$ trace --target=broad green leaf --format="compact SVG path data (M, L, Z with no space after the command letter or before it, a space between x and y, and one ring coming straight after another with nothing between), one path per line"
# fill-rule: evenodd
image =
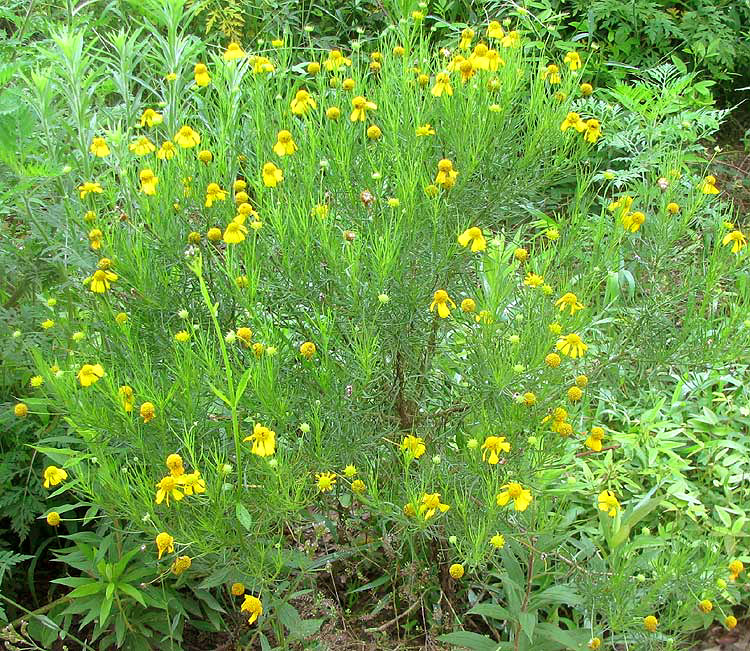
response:
M252 517L244 505L238 502L235 508L236 516L241 525L248 531L251 531L253 527L253 521Z
M457 631L440 636L437 640L444 642L473 651L498 651L504 647L499 643L486 636L467 631Z

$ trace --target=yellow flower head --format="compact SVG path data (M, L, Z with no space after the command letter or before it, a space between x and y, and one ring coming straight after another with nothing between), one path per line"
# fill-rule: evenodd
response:
M61 519L59 513L55 511L51 511L46 515L46 520L49 526L56 527L61 523Z
M210 84L211 78L208 72L206 65L202 63L197 63L194 67L194 78L196 85L200 87L204 87Z
M366 485L361 479L357 479L352 482L351 486L351 490L356 494L361 495L366 491Z
M168 507L170 504L170 497L177 502L183 499L184 495L178 488L184 482L184 477L176 477L169 475L160 480L157 484L157 490L155 500L156 504L160 504L165 500Z
M158 558L160 559L165 551L169 553L174 553L174 538L166 532L160 532L156 537L155 541L157 546L158 552Z
M575 333L571 333L560 338L557 342L556 349L565 355L575 359L584 355L588 347L582 340L579 335Z
M316 347L314 343L309 341L302 343L299 349L300 354L304 357L309 360L316 354Z
M330 472L324 472L322 473L316 473L316 483L317 487L320 492L330 492L334 487L336 483L336 477L334 473Z
M432 313L437 306L437 311L440 318L446 318L451 315L449 305L456 309L456 304L449 296L445 290L440 289L435 292L432 303L430 305L429 309Z
M462 311L466 313L471 313L475 312L476 308L476 303L473 299L469 298L464 298L461 302L460 306Z
M216 183L209 183L206 190L205 207L211 207L215 201L224 201L228 195L227 191L221 189L221 187Z
M147 137L143 136L134 142L129 144L129 150L133 152L138 156L146 155L156 150L156 147Z
M483 451L482 456L483 461L487 460L489 464L494 465L499 463L499 454L503 452L507 454L510 450L510 445L503 436L488 436L485 440L481 447ZM487 459L487 454L490 453L489 459Z
M544 284L544 278L540 275L529 272L526 276L523 282L524 285L534 288L538 288Z
M513 255L514 259L521 263L525 263L528 259L529 255L527 250L523 248L515 248Z
M542 73L542 79L548 81L552 85L561 84L561 76L559 71L559 67L555 64L550 64L545 67Z
M334 121L339 119L341 114L341 110L335 106L331 106L326 111L326 117L330 120Z
M200 144L201 140L199 134L190 127L186 125L181 127L175 135L174 142L182 148L191 148Z
M95 271L93 275L85 280L83 283L89 285L89 290L95 293L106 293L111 287L111 283L117 280L118 276L112 272L99 269L100 270Z
M587 128L586 121L585 123L578 113L574 112L569 112L561 124L560 130L564 132L571 128L573 128L580 133L583 133Z
M598 637L593 637L589 642L587 646L592 651L597 651L601 646L601 639Z
M236 582L231 585L230 591L233 596L243 596L245 593L245 587L243 583L239 582Z
M725 235L722 240L722 245L732 245L731 252L737 255L747 244L747 237L739 230L734 230Z
M441 159L438 164L438 173L435 180L435 185L447 190L451 188L455 185L458 172L454 170L452 162L448 159Z
M627 232L637 232L645 221L645 216L643 212L635 211L637 212L629 213L623 212L621 219L623 226Z
M735 559L730 562L728 567L730 574L730 580L734 582L744 570L744 565L741 560Z
M280 130L277 135L277 141L273 148L274 153L280 157L293 154L298 150L297 146L294 142L291 132L287 130Z
M44 479L43 486L48 489L53 486L56 486L69 477L66 471L51 464L50 466L46 467L43 474Z
M713 605L711 601L707 599L702 599L698 604L698 608L702 613L707 614L713 610Z
M191 473L185 474L183 478L184 482L184 491L186 495L201 494L206 492L206 481L200 477L200 472L196 470Z
M582 94L582 95L586 97L592 95L594 90L592 84L586 82L582 83L581 83L579 87Z
M224 232L223 237L224 242L231 244L236 244L245 240L245 235L247 234L248 230L243 224L235 220L234 220L228 224Z
M605 435L604 429L596 426L591 428L591 432L585 442L584 445L591 450L598 452L600 452L602 448L602 441Z
M140 407L140 415L144 423L148 423L155 418L155 407L153 403L149 402L144 402Z
M601 127L599 121L595 119L590 119L585 122L586 130L584 136L585 141L593 144L596 143L601 136Z
M337 49L334 49L329 52L328 58L324 62L324 66L327 71L336 72L345 67L353 65L351 59L344 57L341 51Z
M490 540L490 544L496 549L502 549L505 545L505 541L504 536L499 533L495 533Z
M171 160L176 154L177 150L173 142L169 141L164 141L159 149L156 153L157 158L161 160Z
M244 439L244 442L253 441L251 452L256 455L262 457L271 456L275 453L276 441L276 433L268 428L259 423L255 423L253 433Z
M345 467L344 472L344 476L348 478L352 478L353 477L357 474L357 470L355 466L352 464L350 464Z
M738 622L736 618L732 615L729 615L725 618L724 623L727 629L732 630L736 627Z
M436 133L433 127L428 123L424 124L426 125L418 126L415 131L417 137L424 137L432 135Z
M701 185L701 191L705 194L711 195L718 194L719 191L716 185L716 179L713 175L708 175L704 180Z
M455 580L459 580L463 577L465 572L464 568L462 564L454 563L449 568L449 573L451 577Z
M274 163L268 162L264 164L262 171L262 178L265 186L273 188L283 181L283 172Z
M477 227L471 227L458 236L458 242L461 246L466 247L471 243L471 252L477 252L485 250L487 245L481 229Z
M172 565L170 569L172 573L178 576L182 574L191 567L192 563L192 559L187 555L183 555L176 558Z
M291 110L293 114L302 116L306 115L309 111L317 108L317 104L307 91L301 88L296 94L291 103Z
M601 511L607 512L610 517L615 517L620 509L620 504L612 491L606 490L600 493L598 497L598 506Z
M88 387L97 382L102 377L105 375L103 367L99 364L84 364L80 369L77 375L77 377L82 387Z
M365 121L368 110L373 111L377 110L377 105L373 102L368 100L362 96L356 96L351 101L353 109L349 120L353 122Z
M149 128L160 124L163 122L163 118L162 114L150 108L143 111L140 120L140 127L148 126Z
M549 353L545 358L545 364L551 368L557 368L561 362L561 358L558 354L554 353Z
M583 304L580 303L576 295L571 292L566 293L557 300L555 304L559 309L560 311L564 311L569 307L571 316L575 314L575 312L584 308Z
M522 488L522 485L516 482L511 482L501 487L501 492L496 497L497 506L506 506L512 499L514 510L521 512L526 510L533 499L530 490Z
M399 448L409 456L415 459L419 459L426 451L426 447L423 439L413 435L406 435L403 439Z
M464 50L468 49L470 47L472 39L474 38L475 32L470 28L465 28L461 33L461 38L459 44L459 49Z
M101 186L98 182L84 182L78 189L80 198L83 199L90 193L99 194L104 192Z
M568 65L569 69L573 71L580 69L582 67L582 63L580 55L576 51L571 51L566 54L564 58L564 62Z
M149 196L153 196L156 195L156 187L159 181L158 177L155 176L153 170L149 168L145 168L139 172L139 178L141 186L141 192Z
M27 405L24 403L17 403L14 407L14 415L18 418L25 418L28 414L29 410Z
M431 94L436 97L441 97L444 93L448 96L453 96L453 89L450 80L450 74L447 72L441 72L436 75L435 84L431 90ZM430 80L425 74L426 81Z
M250 595L245 595L244 600L241 606L241 611L251 614L248 620L248 624L252 625L263 613L263 609L261 600L254 596Z
M573 386L568 389L567 394L568 400L571 402L575 402L580 401L583 395L581 389L577 386Z
M449 510L450 506L439 501L441 497L440 493L424 493L421 498L418 513L423 517L425 521L433 517L438 511L443 513Z
M179 477L184 475L184 470L183 461L180 455L173 453L166 458L165 464L170 471L170 474L174 477Z
M382 134L381 129L376 125L372 125L367 128L366 133L367 137L372 140L376 140L380 138Z
M107 156L110 154L110 150L107 144L105 139L101 137L94 137L90 146L90 153L98 157L102 158Z
M499 21L493 20L488 24L487 34L488 38L492 39L499 40L503 38L505 34L503 29Z
M230 42L226 50L223 55L223 59L226 61L231 61L243 58L247 55L245 53L239 44L235 42Z
M654 615L649 615L643 618L643 626L646 631L651 632L655 632L659 624L658 620Z

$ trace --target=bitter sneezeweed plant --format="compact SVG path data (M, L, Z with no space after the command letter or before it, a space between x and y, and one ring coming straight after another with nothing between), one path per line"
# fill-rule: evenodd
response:
M706 543L677 550L630 538L633 527L660 507L660 485L638 487L612 473L619 435L601 416L596 383L626 384L633 348L658 343L648 317L660 301L673 301L676 325L662 347L676 353L710 340L720 360L747 337L746 235L716 198L716 179L690 171L679 148L663 152L633 173L612 162L615 116L586 81L578 51L548 61L543 44L525 47L536 18L524 11L457 33L453 51L428 51L419 10L407 14L370 53L315 52L304 40L273 39L268 50L249 53L237 43L215 52L186 31L192 14L175 0L151 6L152 21L99 42L83 31L61 31L46 55L55 67L30 77L38 99L65 107L69 121L44 125L50 156L59 159L70 144L70 174L59 178L68 216L89 266L64 304L39 325L50 345L34 351L38 374L29 380L36 410L64 415L72 436L67 447L37 446L51 461L42 481L55 495L69 491L149 546L155 580L231 586L250 622L282 639L289 598L332 563L353 563L364 584L388 564L431 569L440 579L409 585L419 597L437 605L459 593L482 617L506 622L501 638L521 649L540 642L556 648L629 642L658 646L711 619L703 600L737 598L717 585L731 560ZM465 632L447 640L473 648L490 643ZM681 278L671 256L700 271L700 279ZM65 526L69 510L46 514L51 527ZM22 400L14 415L33 417ZM652 562L652 580L636 578ZM388 578L395 589L403 573Z

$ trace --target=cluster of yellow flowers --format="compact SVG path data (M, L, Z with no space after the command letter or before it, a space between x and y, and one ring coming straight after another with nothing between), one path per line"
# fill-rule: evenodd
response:
M157 490L155 500L158 505L165 501L168 507L171 499L181 501L186 495L201 494L206 492L206 481L200 477L200 473L197 469L191 473L186 473L183 465L183 461L180 455L173 453L166 458L166 465L171 473L163 478L157 483Z

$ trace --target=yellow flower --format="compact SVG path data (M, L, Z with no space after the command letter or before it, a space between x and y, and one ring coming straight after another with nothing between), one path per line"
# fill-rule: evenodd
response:
M732 630L737 626L737 619L733 615L729 615L725 618L724 623L727 628L727 629Z
M194 78L196 85L200 87L204 87L210 84L211 80L210 76L207 69L206 65L202 63L197 63L194 67Z
M744 564L740 560L736 559L730 562L728 567L730 575L730 581L734 582L744 570Z
M328 472L324 472L322 473L316 473L316 481L317 487L320 492L330 492L334 487L336 483L336 478L334 473Z
M393 47L393 55L397 57L403 57L406 51L403 46L398 45Z
M254 75L265 73L270 73L274 72L275 68L271 62L267 57L261 56L256 55L249 58L250 63L252 67L252 71Z
M28 414L29 410L27 405L24 403L17 403L14 407L14 415L18 418L25 418Z
M320 63L316 62L311 62L307 64L306 70L308 74L314 75L319 73L321 69L321 67Z
M316 347L314 343L307 341L300 345L299 351L302 356L309 360L315 355L316 351Z
M239 582L236 582L231 585L230 591L233 596L243 596L245 593L245 587L243 583Z
M363 494L366 490L366 485L361 479L357 479L352 482L351 487L352 491L357 494Z
M502 46L508 48L515 47L519 47L521 42L520 37L520 33L516 30L514 30L509 32L502 38L501 42Z
M50 319L47 319L41 323L41 327L44 329L48 329L53 327L55 324L54 320Z
M464 298L461 302L460 306L462 311L466 313L471 313L475 312L476 308L476 303L473 299L469 298Z
M235 42L230 42L226 50L223 54L223 59L226 61L231 61L239 59L245 57L245 53L239 44Z
M581 390L578 386L573 386L568 389L567 394L568 400L571 402L576 402L581 399L583 394Z
M209 183L207 187L206 192L205 207L211 207L215 201L224 201L227 195L227 191L222 190L220 186L216 183Z
M422 438L412 435L408 435L403 438L400 448L403 452L405 452L414 459L418 459L426 452L426 447Z
M278 48L282 47L284 43L283 39L279 38L275 38L271 42L272 47L277 48Z
M82 199L86 197L89 193L99 194L104 192L101 186L98 182L84 182L78 189L80 198Z
M428 494L430 493L424 493L421 498L418 510L419 514L422 515L425 521L433 517L437 511L443 513L449 510L450 506L441 502L440 499L441 495L438 493Z
M127 314L123 312L120 312L115 316L115 320L118 325L122 325L127 322L128 318Z
M201 140L200 135L189 126L186 125L181 127L175 135L173 141L183 148L191 148L199 144Z
M262 176L263 182L266 187L275 188L283 179L283 173L281 169L277 168L275 164L267 161L262 168Z
M651 632L655 632L659 624L658 620L654 615L650 615L643 618L643 626L646 631Z
M172 565L170 569L172 573L178 576L180 575L190 568L192 564L192 560L188 555L184 555L176 558Z
M596 143L601 136L601 129L599 121L595 119L590 119L585 122L586 128L584 136L584 141L591 143Z
M276 433L268 428L259 423L255 423L253 433L249 436L243 439L244 442L252 441L253 445L251 451L254 454L261 457L271 456L275 453L276 441Z
M488 463L492 465L498 464L499 460L499 453L503 452L508 453L510 450L510 444L506 441L505 437L499 436L488 436L485 440L481 447L483 451L482 456L482 460L485 461L489 451L490 455Z
M487 33L488 38L497 40L502 39L505 34L503 29L501 25L498 21L491 21L488 26Z
M281 157L292 154L298 150L297 146L294 142L291 133L287 130L282 130L278 132L277 141L273 148L274 153Z
M579 335L575 333L571 333L560 338L557 342L556 349L565 355L575 359L584 355L588 347L581 339Z
M451 577L455 580L460 580L464 575L465 571L463 565L456 563L449 566L449 573Z
M641 226L645 221L645 215L641 212L636 211L632 213L623 213L621 219L623 226L626 230L634 233L638 231Z
M666 208L667 212L668 212L673 215L677 214L680 210L680 206L676 203L674 202L670 202L667 206Z
M163 122L163 116L159 113L153 109L150 108L143 111L140 120L140 127L148 126L149 128L160 124Z
M747 244L747 237L739 230L734 230L724 236L722 240L722 245L727 245L732 244L731 252L735 254L739 253Z
M201 494L206 492L206 481L200 477L200 472L196 470L195 471L184 475L184 491L186 495Z
M237 329L236 334L237 337L243 345L244 347L248 347L250 345L251 339L253 332L249 327L241 327Z
M77 377L82 387L89 387L105 375L103 367L99 364L84 364L78 372Z
M338 120L340 116L341 112L339 108L335 106L331 106L326 111L326 117L330 120Z
M481 229L477 227L471 227L458 236L458 242L462 247L467 247L471 241L471 252L477 252L485 250L487 245Z
M426 125L418 126L415 131L417 137L424 137L432 135L436 133L433 127L428 123L424 124Z
M593 94L593 86L589 83L585 82L581 84L580 85L580 90L583 96L589 96Z
M707 599L703 599L698 603L698 607L701 612L705 614L710 613L713 609L713 605L711 601Z
M501 487L502 491L496 497L497 506L506 506L512 499L514 510L521 512L526 510L533 499L530 490L523 488L521 484L515 482L511 482Z
M222 239L222 230L216 227L211 227L207 232L207 238L212 242L217 242Z
M376 140L380 138L382 134L381 129L376 125L372 125L367 128L366 134L368 138L372 140Z
M431 90L431 94L436 97L441 97L444 93L449 96L453 96L453 89L450 80L450 74L447 72L441 72L436 75L435 84Z
M155 500L156 504L160 504L166 500L166 505L169 506L170 497L176 501L179 501L183 499L184 495L178 488L184 482L181 477L177 478L169 474L157 483L157 489Z
M306 90L302 89L296 93L294 98L291 103L291 110L294 115L305 115L312 109L317 109L317 104L315 101Z
M598 637L593 637L589 642L587 646L592 651L596 651L600 648L601 644L601 639Z
M132 411L134 403L134 393L133 388L127 385L119 386L118 393L119 397L124 410L128 413Z
M208 150L201 150L198 154L198 159L202 162L206 164L210 163L213 158L213 154Z
M181 343L185 343L190 340L190 335L187 331L183 330L177 332L174 336L174 338L177 342Z
M607 512L610 517L615 517L620 509L620 504L612 491L606 490L600 493L598 497L598 504L599 510Z
M171 160L176 154L176 148L174 144L170 141L166 141L162 143L160 148L156 153L157 158L161 160Z
M141 192L152 197L156 194L156 187L159 181L158 177L155 176L153 170L147 168L140 171L139 176L141 187Z
M353 110L350 116L350 121L355 122L360 121L365 121L368 109L369 110L373 111L377 109L377 105L373 102L368 100L362 96L357 96L352 99L352 104Z
M243 603L241 606L241 611L251 614L248 620L248 624L252 625L263 613L263 609L261 600L254 596L250 595L245 595Z
M452 162L448 159L441 159L438 164L438 173L435 180L435 184L440 187L447 190L451 188L455 185L458 172L454 170Z
M542 73L542 79L548 81L551 85L560 84L561 82L561 76L559 72L559 67L555 64L548 64Z
M59 513L55 511L50 511L46 517L47 524L51 526L56 527L60 525L61 519Z
M106 293L111 287L111 283L117 280L118 276L112 272L99 269L100 270L95 271L93 275L85 280L83 284L88 284L91 291L95 293Z
M490 544L496 549L502 549L505 545L505 541L504 536L499 533L495 533L490 540Z
M316 204L312 211L312 215L313 215L321 219L323 219L329 215L330 207L326 204Z
M590 436L585 441L584 445L591 450L598 452L600 452L602 448L602 441L605 435L604 429L596 426L591 428Z
M569 69L573 71L580 69L582 67L582 63L580 55L576 51L571 51L566 54L564 58L564 62L568 65Z
M574 293L568 292L559 298L555 303L561 312L566 310L564 309L569 308L571 316L575 314L575 312L584 308L584 305L579 302L577 297Z
M413 517L416 515L416 511L412 503L406 503L403 508L403 512L406 517Z
M329 52L328 58L324 62L324 66L327 71L335 72L339 71L342 67L351 66L352 64L351 59L344 57L339 49L334 49Z
M582 375L577 376L575 380L576 385L581 388L585 388L588 384L589 381L587 376L582 374Z
M720 193L716 185L716 179L713 175L708 175L704 180L701 185L701 189L704 194L709 194L711 195Z
M528 259L528 253L526 249L522 248L517 248L514 250L513 257L521 263L525 263Z
M90 153L98 157L102 158L107 156L110 154L110 150L107 144L105 139L101 137L94 137L90 146Z
M224 232L223 237L224 242L231 244L236 244L245 240L245 236L249 230L241 223L235 220L234 220L228 224Z
M544 278L537 274L532 273L528 273L523 282L524 285L534 288L541 287L544 283Z
M155 406L150 402L144 402L140 407L140 415L143 420L144 424L149 422L155 418Z
M66 471L51 464L50 466L46 467L43 474L44 479L43 486L48 489L53 486L56 486L69 477Z
M573 128L580 133L583 133L587 128L587 126L578 113L574 112L569 112L561 124L560 130L564 132L571 128Z
M146 137L142 135L136 142L130 143L129 150L133 152L138 156L146 155L152 152L156 149L155 145Z
M176 478L185 475L183 461L180 455L173 453L166 458L165 465L170 471L171 476Z
M344 476L348 478L352 478L353 477L357 474L357 470L355 466L352 464L350 464L345 467L344 472Z
M44 381L43 377L38 375L34 376L30 379L30 385L35 388L37 388L43 385Z
M459 49L464 50L468 49L475 34L474 30L469 28L465 28L461 33L461 39L459 43Z
M545 358L545 364L551 368L556 368L560 365L561 361L560 356L555 353L549 353Z
M156 537L155 541L157 546L158 552L158 558L160 559L165 551L169 553L174 553L174 538L166 532L160 532Z
M445 290L440 289L435 292L432 303L430 305L429 309L432 313L437 306L437 312L440 318L446 318L451 315L449 305L451 305L455 310L456 304L449 296Z

